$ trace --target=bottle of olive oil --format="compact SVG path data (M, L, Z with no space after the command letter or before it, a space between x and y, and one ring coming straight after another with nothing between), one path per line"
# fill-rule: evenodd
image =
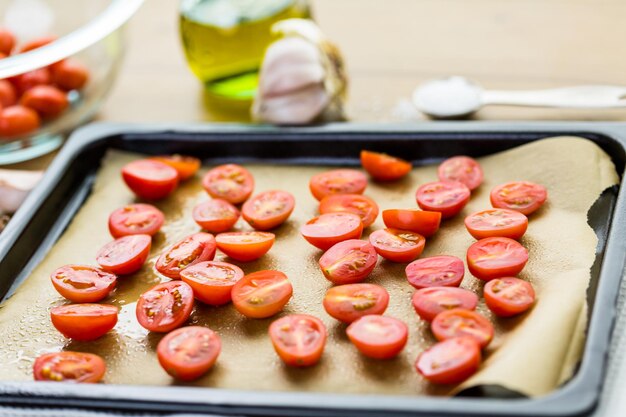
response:
M256 91L259 67L266 47L274 40L270 32L271 26L278 21L290 18L310 18L308 2L304 0L181 0L180 28L183 45L188 63L194 74L204 83L207 93L221 99L250 102Z

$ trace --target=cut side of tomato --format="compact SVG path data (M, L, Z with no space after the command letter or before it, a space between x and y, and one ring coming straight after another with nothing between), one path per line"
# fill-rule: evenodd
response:
M192 288L196 299L204 303L217 306L229 303L231 300L231 292L236 282L243 278L244 272L238 267L228 263L211 261L209 262L201 262L183 270L180 275L182 281L190 285Z
M483 171L479 163L473 158L466 156L456 156L443 161L438 168L438 174L440 181L450 181L464 183L471 191L479 187L483 180Z
M292 194L285 191L275 190L260 193L245 202L242 207L242 216L254 229L263 231L272 229L277 227L286 221L291 214L295 206L295 199Z
M378 254L389 261L398 262L411 262L421 255L425 246L425 238L419 234L409 231L389 228L382 230L378 230L372 233L369 238L370 242Z
M415 292L412 298L412 303L418 315L424 320L430 322L440 313L444 311L458 308L469 310L474 310L478 303L478 296L471 291L464 289L452 287L430 287L421 289Z
M419 187L416 194L416 199L419 206L424 210L440 212L443 219L451 218L460 212L465 206L469 200L470 196L470 190L466 185L458 182L432 182Z
M485 317L474 311L463 309L452 309L439 313L433 320L431 324L431 329L437 340L441 341L457 337L465 336L473 338L479 344L481 348L485 348L491 341L494 335L494 329L492 323Z
M113 211L109 217L108 225L111 235L115 238L131 235L140 234L144 234L152 236L156 234L161 228L164 222L164 215L160 210L153 206L148 204L131 204Z
M484 295L486 304L493 313L501 317L509 317L523 313L532 307L535 301L535 291L530 283L514 277L504 277L491 280L484 286Z
M494 208L500 208L514 210L519 212L527 216L539 209L545 202L547 198L547 191L544 186L534 183L526 181L521 181L517 182L510 182L497 186L491 191L490 196L491 203Z
M161 162L153 160L146 159L131 162L124 166L122 170L122 177L127 185L138 197L149 200L157 200L165 198L175 190L178 184L178 174L175 169Z
M51 321L55 328L66 337L78 341L89 341L97 339L101 337L111 330L116 324L118 320L118 308L112 305L98 304L71 304L52 308L50 312Z
M335 284L349 284L363 281L372 271L376 265L378 257L374 247L369 243L365 241L356 239L351 239L336 244L323 254L319 261L320 268L327 279Z
M207 172L204 177L202 183L204 188L211 197L225 200L232 204L238 204L242 203L248 199L252 193L254 188L254 179L251 173L242 166L234 164L224 164L216 167Z
M418 289L430 287L457 287L461 284L465 272L465 268L462 260L454 256L442 255L417 260L409 264L405 270L407 278L410 284Z
M33 368L34 379L38 381L46 381L78 383L98 383L103 377L106 370L106 366L104 361L101 357L94 354L67 351L62 352L50 353L40 356L35 360Z
M51 280L54 287L62 296L71 301L78 303L91 303L99 301L107 297L114 289L116 285L117 279L116 275L88 265L66 265L54 271L51 275Z
M186 283L181 281L170 281L164 283L158 284L147 291L140 296L136 306L136 314L139 324L149 331L165 333L175 329L183 325L190 317L194 304L194 296L192 288Z
M411 231L419 234L425 237L429 237L433 235L439 230L442 214L437 211L428 211L413 209L389 209L383 211L382 215L384 223L388 228Z
M156 270L167 277L174 279L179 279L182 271L187 268L201 262L213 260L216 250L216 242L214 236L208 233L196 233L185 238L175 244L168 249L158 259L155 265Z
M190 381L198 379L209 371L216 361L221 351L221 341L217 333L208 328L199 326L187 326L175 330L166 335L159 343L157 347L157 355L159 362L165 371L174 378L184 381Z
M184 181L194 176L201 166L201 161L197 158L189 156L185 156L177 154L171 155L163 155L150 158L170 166L176 170L180 181Z
M233 304L238 311L246 317L259 319L273 316L282 310L292 296L293 288L286 275L280 271L268 270L259 271L246 275L235 284L232 290L232 298Z
M312 194L318 201L329 195L338 194L362 194L367 186L367 178L362 172L351 169L337 169L314 175L310 180L309 187Z
M124 236L106 244L96 255L96 260L103 270L119 275L124 275L131 274L141 269L149 254L151 246L151 235L139 234L137 235Z
M479 240L471 245L467 252L467 261L470 272L476 277L482 280L488 281L492 279L501 277L514 276L520 273L528 260L528 251L518 242L512 239L501 237L492 237Z
M311 366L317 363L321 357L323 353L327 336L327 331L322 321L315 317L309 315L299 314L294 314L283 317L273 322L269 328L269 334L275 350L284 363L290 366L299 367L304 367Z
M199 204L194 207L192 215L195 222L204 229L211 233L223 233L233 228L239 218L240 214L239 210L233 204L221 199L213 199Z
M379 208L376 202L370 198L366 196L358 194L334 194L323 198L320 203L319 210L320 214L344 212L355 214L360 217L364 228L369 227L376 219L379 213Z
M345 323L351 323L360 318L366 315L382 315L385 311L389 302L389 294L383 287L373 284L359 283L336 286L331 288L327 291L323 301L324 308L329 315L338 320Z
M379 315L366 315L351 323L346 330L349 339L362 354L368 357L376 359L390 359L398 355L404 348L408 339L408 329L405 323L395 318Z
M375 179L381 181L393 181L401 179L411 171L412 167L411 163L402 159L381 153L363 150L360 155L361 163L364 169Z
M254 232L239 232L221 233L216 236L217 247L225 254L233 259L244 262L256 260L268 252L273 245L275 240L275 234L268 232L262 232L256 231Z
M456 337L438 343L420 354L418 357L415 365L417 370L424 378L433 383L438 384L457 384L463 382L471 376L478 370L481 363L481 353L479 345L474 339L467 337Z
M314 246L322 250L326 250L338 243L350 239L360 239L363 229L363 224L359 216L351 213L330 213L323 214L310 220L301 227L300 231L304 238Z
M504 237L516 240L520 239L526 231L528 226L528 218L523 214L514 210L502 209L490 209L474 213L466 217L465 221L465 225L468 231L474 238L479 239L490 237Z

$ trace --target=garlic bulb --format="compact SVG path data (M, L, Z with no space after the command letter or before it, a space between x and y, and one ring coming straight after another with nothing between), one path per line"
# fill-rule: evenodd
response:
M331 121L344 120L344 104L347 86L347 80L341 55L338 49L328 41L315 23L305 19L286 19L273 25L272 32L282 37L269 46L265 54L260 71L258 89L252 108L252 116L255 121L277 124L287 124L294 125L307 124L319 121Z
M28 194L35 186L39 182L43 175L43 171L12 170L0 169L0 214L7 213L13 213L17 210Z

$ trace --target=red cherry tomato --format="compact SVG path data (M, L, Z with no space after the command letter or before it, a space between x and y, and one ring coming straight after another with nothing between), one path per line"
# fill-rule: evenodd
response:
M96 255L96 260L103 270L119 275L124 275L131 274L141 269L149 254L151 246L151 236L142 234L122 237L106 244Z
M85 86L89 78L89 72L86 66L72 59L66 59L52 65L51 68L52 80L55 85L62 89L67 91L74 90L80 90Z
M222 305L230 302L232 289L236 282L243 278L244 272L238 267L229 263L208 261L209 262L201 262L183 270L180 275L181 280L191 286L193 290L195 298L204 303L211 305Z
M10 55L14 47L16 42L15 37L11 32L5 29L0 29L0 52L6 55Z
M67 351L62 352L50 353L39 356L35 361L33 367L34 379L38 381L72 382L81 383L95 383L100 381L103 377L106 370L106 366L104 360L100 357L93 354Z
M535 291L530 283L514 277L505 277L491 280L484 286L484 295L486 304L493 313L501 317L508 317L523 313L533 306L535 299Z
M239 218L240 213L235 206L224 200L220 199L212 199L199 204L194 207L192 214L194 221L204 229L212 233L221 233L230 230L236 223Z
M14 87L12 83L5 79L0 79L0 107L7 107L17 104L17 94Z
M435 337L440 341L446 340L451 338L465 336L473 338L479 344L481 348L485 348L491 341L494 335L494 328L490 321L485 317L474 311L459 308L444 311L438 314L433 320L431 324L431 329Z
M383 211L382 215L384 223L388 228L411 231L419 234L425 237L429 237L435 234L439 229L442 216L440 212L436 211L427 211L412 209L389 209Z
M516 211L505 209L490 209L474 213L466 217L465 221L465 225L470 234L477 239L481 239L489 237L505 237L517 240L521 238L527 230L528 222L528 218L523 214Z
M51 280L54 287L62 296L71 301L78 303L91 303L99 301L107 297L114 289L116 285L117 279L115 275L94 267L86 265L66 265L55 270L51 275Z
M270 270L264 270L252 273L237 281L232 290L232 298L233 304L238 311L245 316L251 318L266 318L274 315L281 311L291 297L293 292L293 288L286 275L280 271Z
M211 197L225 200L233 204L240 204L247 200L251 195L254 188L254 180L252 175L248 170L241 166L234 164L221 165L210 170L204 177L202 181L203 187Z
M362 233L363 225L358 215L350 213L329 213L323 214L310 220L300 228L300 232L307 241L321 250L326 250L338 243L345 240L352 239L359 239Z
M375 179L381 181L393 181L398 180L405 176L411 171L412 167L411 163L402 159L385 154L363 150L360 155L361 163L364 169Z
M349 339L363 355L376 359L389 359L398 355L405 346L408 339L408 329L405 323L395 318L379 315L366 315L351 323L346 330Z
M129 188L140 198L151 200L157 200L165 198L175 190L178 184L178 174L175 169L159 161L145 159L131 162L125 165L122 170L122 177Z
M434 319L436 315L444 311L457 308L472 310L476 308L478 301L478 296L474 293L468 290L452 287L431 287L421 289L415 292L412 298L412 303L418 315L423 319L430 322Z
M43 37L37 38L26 43L19 49L19 53L24 53L41 47L51 43L56 40L56 36L47 36Z
M171 281L158 284L147 291L140 296L136 306L136 316L140 325L150 331L164 333L169 332L183 325L190 317L194 304L194 297L192 288L186 283L181 281Z
M321 201L319 208L320 214L343 212L352 213L358 215L361 219L364 228L373 224L377 217L379 212L379 208L376 202L370 198L359 194L335 194L324 197Z
M216 361L221 351L221 341L218 335L213 331L205 327L195 326L187 326L175 330L166 335L159 343L157 347L157 355L159 362L165 371L174 378L184 381L191 381L199 378L210 370Z
M266 254L274 244L275 238L274 233L253 231L255 232L239 232L221 233L216 236L217 247L225 254L233 259L244 262L247 262L255 260Z
M389 228L390 229L378 230L370 234L369 240L375 249L377 253L387 260L395 262L410 262L420 256L425 246L425 241L424 237L416 233L409 231L393 229Z
M109 231L114 238L138 234L146 234L152 236L156 234L161 228L164 222L164 215L160 210L153 206L148 204L129 204L112 212L109 218L108 223Z
M491 191L490 196L491 203L494 208L500 208L514 210L519 212L527 216L539 209L545 202L547 198L547 189L541 185L526 181L519 182L512 182L500 185L496 187Z
M301 314L296 314L283 317L274 321L269 328L269 334L275 350L279 356L287 365L297 367L304 367L311 366L317 363L321 357L324 349L327 336L326 328L321 320L313 316Z
M436 344L419 355L415 365L417 370L424 378L433 383L438 384L456 384L464 381L474 374L479 368L481 361L481 354L479 345L472 338L466 337L457 337Z
M201 166L201 162L198 158L176 154L172 155L164 155L150 158L166 164L173 168L177 171L180 181L185 181L194 176Z
M114 327L118 320L118 308L112 305L98 304L71 304L52 308L50 312L51 320L54 327L66 337L79 341L90 341L100 338Z
M356 283L364 280L372 271L376 265L378 257L374 247L369 243L365 241L356 239L350 239L336 244L326 251L319 260L320 267L324 275L327 279L335 284L347 284Z
M254 229L263 231L272 229L284 223L290 217L295 205L295 200L292 194L285 191L275 190L260 193L245 202L242 207L242 216Z
M418 289L443 286L450 287L457 287L461 284L465 272L465 268L462 260L453 256L442 255L420 259L413 262L408 265L405 270L408 281L414 287Z
M167 249L158 259L155 265L156 270L167 277L174 279L180 279L181 272L187 268L201 262L213 260L216 250L216 242L213 235L206 233L197 233L186 237Z
M389 294L383 287L373 284L360 283L358 284L351 284L332 287L327 291L323 301L324 308L329 315L336 319L345 323L350 323L366 315L382 315L385 311L389 302Z
M48 68L40 68L10 78L9 80L12 82L19 96L23 94L30 89L36 86L41 85L49 85L52 81L50 72Z
M467 261L469 271L476 277L482 280L488 281L495 278L510 276L514 276L521 272L525 265L528 259L528 251L519 243L513 239L498 237L492 237L479 240L470 246L467 252Z
M20 104L34 110L42 117L47 118L56 117L65 111L69 105L69 102L65 93L57 88L49 85L37 85L25 92L20 99Z
M473 158L465 156L456 156L443 161L438 168L438 176L441 181L450 181L464 183L471 191L479 187L483 180L483 172L479 163Z
M337 169L314 175L310 180L309 187L312 194L318 201L329 195L336 194L362 194L367 186L367 177L362 173L352 169Z
M468 187L461 183L457 182L432 182L422 186L417 190L416 199L419 206L424 210L433 211L437 211L441 213L443 219L452 217L459 213L465 206L469 200L470 196L470 191Z
M18 105L3 108L0 112L0 136L7 137L23 135L31 133L39 128L40 124L40 120L38 114L32 109Z

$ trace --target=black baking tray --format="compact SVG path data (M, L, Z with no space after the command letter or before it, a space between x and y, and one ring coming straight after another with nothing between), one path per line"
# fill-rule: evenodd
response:
M100 161L108 148L151 154L183 153L198 156L206 163L255 161L276 164L331 165L343 166L358 165L359 151L363 148L399 155L418 165L432 163L453 155L483 156L515 147L542 138L559 135L575 135L593 140L611 156L619 173L623 174L626 161L626 123L506 123L447 122L401 125L340 124L306 128L277 128L261 126L209 124L162 125L94 124L76 131L48 169L42 181L27 199L0 236L0 299L6 298L20 281L27 277L58 238L90 192ZM37 407L47 410L66 408L105 410L115 414L141 413L160 414L192 413L199 414L302 417L327 416L365 417L386 416L563 416L585 415L593 410L600 396L616 311L616 301L626 257L626 192L619 186L604 193L589 212L589 222L599 236L596 262L592 269L592 284L589 290L590 318L582 360L573 378L549 395L538 398L526 398L496 387L480 387L453 398L332 394L240 391L205 388L43 383L39 382L0 382L0 406Z

